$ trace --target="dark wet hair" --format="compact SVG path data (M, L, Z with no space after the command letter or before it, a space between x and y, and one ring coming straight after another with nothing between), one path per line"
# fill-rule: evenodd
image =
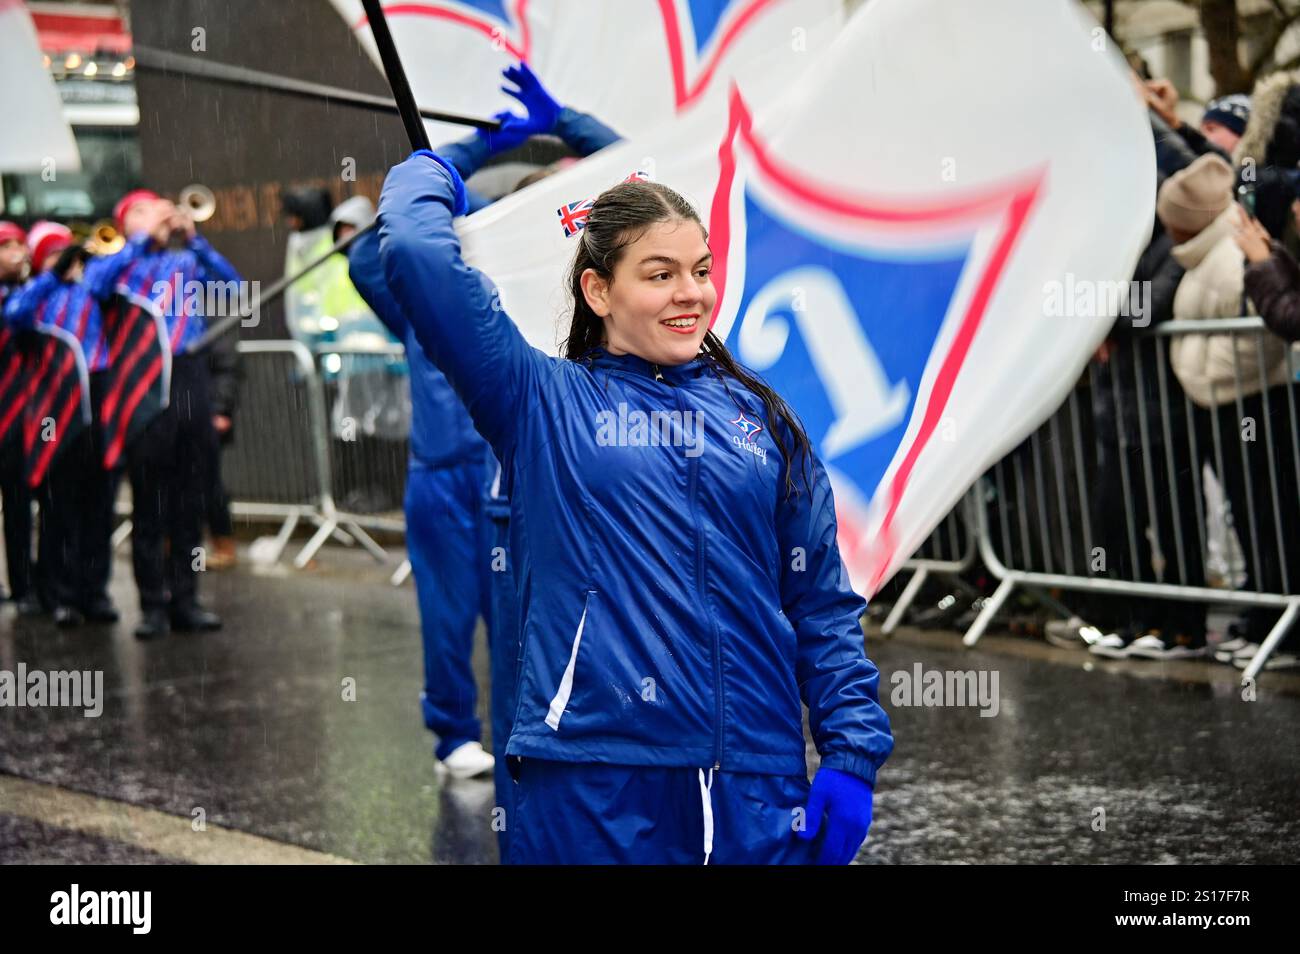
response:
M596 199L577 243L577 250L569 270L568 287L573 300L573 315L568 337L560 353L567 359L581 362L605 342L605 321L590 308L581 286L581 276L590 267L608 283L628 246L637 241L653 224L676 221L692 222L699 227L707 244L708 234L693 206L675 190L658 182L635 180L609 187ZM806 488L812 449L802 426L784 399L752 372L737 363L721 339L710 330L705 333L700 356L726 386L728 377L738 382L761 399L771 433L785 465L785 488L787 496L798 492L791 475L800 471ZM736 400L738 409L749 410Z

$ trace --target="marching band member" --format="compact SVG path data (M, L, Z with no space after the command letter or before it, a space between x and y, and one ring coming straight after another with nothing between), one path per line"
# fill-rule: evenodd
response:
M387 284L422 347L444 373L502 464L511 502L512 552L523 627L518 706L506 755L520 761L511 847L514 862L849 862L868 832L876 773L894 745L887 716L877 701L878 669L865 657L860 619L866 603L853 591L838 550L833 496L826 473L789 406L707 331L716 298L706 233L693 207L663 184L633 181L609 188L594 202L569 278L575 313L564 358L551 358L532 348L498 304L488 278L464 262L451 220L469 207L455 166L424 149L391 170L380 203L380 251ZM644 412L692 412L703 422L702 454L671 442L625 447L598 439L600 414L621 403ZM801 700L806 706L821 765L811 787L806 776Z
M119 616L107 592L111 568L112 513L116 479L103 465L100 411L108 377L109 353L99 305L80 279L89 253L75 244L66 226L46 222L34 224L29 237L37 276L5 302L4 317L13 329L59 330L74 337L81 350L89 379L93 425L65 439L73 442L53 456L41 492L40 566L54 604L53 619L58 626L75 626L87 619L96 622L115 622ZM60 421L53 403L55 393L34 395L43 402L41 414ZM70 396L70 403L78 401L80 388Z
M435 753L455 776L494 768L498 807L506 811L506 824L497 831L501 858L508 859L514 784L502 759L492 760L478 744L479 728L475 713L476 688L470 664L475 620L481 613L487 626L491 660L493 748L503 753L514 710L514 673L518 652L518 623L508 539L509 504L501 485L501 468L442 372L429 360L385 284L377 231L360 236L349 249L350 277L367 304L405 346L409 365L413 407L406 500L407 541L420 607L425 669L422 703L427 726L440 737ZM506 88L527 110L525 117L503 112L499 131L477 133L439 149L464 179L474 175L490 157L517 147L535 135L555 134L582 158L620 140L619 135L594 117L557 103L524 62L502 71L519 89ZM470 210L485 208L491 201L469 193Z
M133 502L133 566L143 614L135 636L145 640L166 635L171 628L183 631L218 629L221 618L198 603L198 575L202 562L202 525L211 484L209 472L216 449L207 353L187 354L185 349L205 332L207 294L201 293L214 282L237 283L241 277L197 232L189 212L143 188L124 195L115 206L114 217L129 240L121 251L87 265L86 283L101 301L119 293L134 302L146 301L163 315L172 356L169 404L126 451Z

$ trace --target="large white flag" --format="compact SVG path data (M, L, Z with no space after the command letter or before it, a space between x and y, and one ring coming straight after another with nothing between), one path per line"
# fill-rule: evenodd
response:
M603 151L464 220L459 228L467 259L499 284L503 305L534 344L554 353L570 314L561 276L574 250L564 212L640 169L691 198L708 226L720 298L714 326L742 362L760 372L797 409L831 474L840 511L841 547L859 589L870 594L907 558L978 476L1058 407L1110 325L1112 312L1053 317L1052 287L1127 280L1149 236L1154 210L1155 163L1151 131L1119 56L1092 22L1067 0L1000 0L976 4L931 0L873 0L856 14L829 52L792 87L719 88L659 130Z
M502 68L523 58L560 103L593 114L624 136L639 137L697 101L710 90L736 80L743 90L752 79L791 82L828 47L843 24L843 0L399 0L386 0L382 5L417 102L424 107L486 118L519 104L500 91ZM331 0L376 63L380 62L360 0ZM464 127L428 122L430 139L435 144L466 136Z
M29 14L21 0L0 0L0 91L0 131L0 172L40 172L48 177L64 172L80 172L80 156L71 129L63 117L62 104L53 80L44 66L36 32Z

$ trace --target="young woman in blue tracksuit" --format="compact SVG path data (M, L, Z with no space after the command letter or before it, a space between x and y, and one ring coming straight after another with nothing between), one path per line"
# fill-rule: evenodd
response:
M664 185L631 181L605 191L592 207L569 278L576 309L564 358L550 358L528 344L496 301L490 280L464 263L451 220L468 206L456 167L424 150L390 172L380 203L380 252L387 282L422 347L446 375L502 464L512 507L512 551L522 624L517 708L506 754L520 761L511 860L526 863L569 862L753 863L851 860L868 831L876 772L893 747L887 717L877 701L878 672L864 654L859 618L866 605L852 590L838 551L833 499L826 474L790 410L761 380L737 364L708 327L715 301L705 232L690 204ZM811 787L806 777L801 701L805 703L822 764ZM658 440L611 423L640 413L661 424Z
M497 753L503 755L513 713L515 670L518 654L518 617L508 541L509 502L502 491L499 465L446 378L422 350L405 316L386 286L376 230L362 234L349 248L349 277L368 305L407 349L412 399L411 447L405 504L408 546L419 603L425 674L421 705L427 727L439 736L434 755L440 758L481 734L476 714L476 688L470 665L473 632L480 613L486 622L490 650L492 736ZM524 62L503 71L504 78L520 86L511 92L527 110L526 116L507 115L499 131L481 132L438 149L466 180L492 156L516 147L533 135L555 135L582 158L620 140L618 134L592 116L558 104ZM496 806L506 814L497 830L501 859L508 860L514 788L503 757L494 763ZM467 192L470 212L486 207L491 201Z

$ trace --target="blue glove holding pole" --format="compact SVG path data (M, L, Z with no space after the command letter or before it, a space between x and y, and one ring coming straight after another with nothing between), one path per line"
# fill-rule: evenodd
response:
M502 75L517 86L502 85L501 90L519 101L528 112L522 118L507 109L493 115L502 124L497 131L477 130L476 134L484 140L492 154L508 151L527 141L531 136L551 133L563 107L552 97L525 62L521 61L518 66L510 66L502 71Z
M412 153L411 157L419 155L424 156L434 161L446 169L452 179L454 187L454 201L453 216L461 216L467 213L469 204L465 185L459 172L451 162L429 149L417 149Z
M873 788L868 782L854 775L830 768L820 768L814 777L806 809L805 828L797 833L800 838L810 841L816 838L822 828L824 814L826 832L817 863L821 865L848 865L866 839L872 818Z

